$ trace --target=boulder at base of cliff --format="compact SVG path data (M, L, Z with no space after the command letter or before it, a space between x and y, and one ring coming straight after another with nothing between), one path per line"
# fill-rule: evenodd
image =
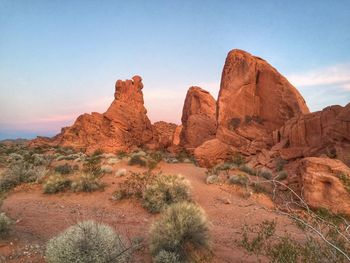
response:
M350 215L350 168L339 160L327 158L312 157L308 157L301 160L297 172L299 183L300 191L304 199L309 206L313 208L325 208L336 214L340 213Z

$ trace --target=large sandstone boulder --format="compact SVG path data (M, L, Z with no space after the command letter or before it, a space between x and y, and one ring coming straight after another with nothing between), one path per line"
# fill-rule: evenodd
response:
M282 126L289 119L302 114L309 113L308 108L299 92L280 73L264 60L241 50L231 50L228 55L223 69L221 82L217 105L217 129L216 138L226 144L245 155L251 155L259 153L263 148L271 148L273 145L273 139L272 132ZM212 151L217 151L217 149L209 149L207 144L204 149L200 149L195 152L200 152L204 155L205 150L209 156ZM212 163L213 160L201 160L205 163ZM213 147L218 144L212 144Z
M241 147L250 153L255 153L255 147L249 144L255 141L263 142L269 145L272 141L271 132L281 127L287 120L300 114L304 114L309 112L308 108L303 98L297 90L274 68L264 60L241 50L231 50L227 56L222 75L220 90L218 100L218 119L217 117L218 127L217 138L237 147Z
M232 147L225 143L215 138L216 139L209 140L205 142L199 147L197 147L194 151L194 155L197 161L200 166L209 167L215 166L218 162L223 162L231 157L234 152L233 151Z
M326 108L321 111L298 116L291 119L283 126L274 132L274 143L280 143L281 141L285 141L285 147L279 150L281 155L285 160L309 156L318 156L324 154L334 158L338 158L348 165L350 165L350 105L349 103L346 107L336 106L331 106Z
M301 160L296 175L299 181L300 192L303 198L310 207L315 208L326 208L335 213L341 213L350 215L350 168L340 161L335 159L325 158L309 157Z
M199 87L191 87L188 91L186 97L183 108L182 115L182 125L183 127L180 136L180 144L187 149L191 150L195 148L200 145L207 140L215 138L216 130L216 101L209 92L204 90Z
M163 121L159 121L154 123L153 126L155 130L155 138L157 141L158 148L163 149L167 149L167 148L172 146L175 144L177 139L175 137L175 142L174 144L174 140L175 132L178 127L179 126L173 123L168 123Z
M52 145L56 145L72 147L78 149L82 149L91 152L100 149L106 152L114 152L118 150L127 151L134 147L144 146L154 141L154 130L146 114L147 110L145 110L142 90L143 86L141 77L135 76L130 80L123 81L119 79L116 83L115 88L114 100L106 112L102 114L98 113L86 114L79 116L73 125L62 129L61 133L57 135L48 141L43 142ZM45 140L40 139L32 141L32 145L36 145Z

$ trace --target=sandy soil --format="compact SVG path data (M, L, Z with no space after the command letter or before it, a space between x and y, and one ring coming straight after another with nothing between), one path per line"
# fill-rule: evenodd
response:
M135 262L151 262L151 258L148 253L147 246L148 233L150 226L157 216L149 213L143 209L137 200L131 200L115 201L111 200L112 193L117 189L120 178L110 175L104 175L103 180L107 185L104 191L92 193L73 193L69 192L50 195L42 193L41 185L22 185L13 190L4 202L3 209L9 216L17 221L10 237L5 241L0 241L0 262L45 262L42 256L46 241L77 221L88 219L94 219L101 222L108 223L127 238L144 237L146 245L144 250L139 252L135 257ZM287 232L293 236L300 236L300 231L290 220L271 211L273 204L264 194L255 194L247 198L243 198L243 190L237 186L227 185L206 185L205 180L205 169L197 167L192 164L172 164L160 163L157 169L167 173L181 173L191 182L193 198L206 211L210 224L213 251L215 254L213 262L257 262L256 256L249 256L234 241L241 238L240 229L245 224L254 225L266 220L277 219L277 233ZM141 172L141 168L129 166L125 163L121 162L114 165L115 169L120 168ZM261 258L264 263L266 259Z

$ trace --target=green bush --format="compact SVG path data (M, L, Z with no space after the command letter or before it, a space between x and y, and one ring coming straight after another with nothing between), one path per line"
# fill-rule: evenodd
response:
M147 162L143 156L135 154L136 155L132 155L128 163L130 165L138 165L143 167L147 166Z
M271 172L265 169L260 169L262 170L259 170L257 174L258 174L258 176L265 178L267 180L271 180L272 178L273 177Z
M209 232L207 219L202 209L197 205L192 203L185 202L174 204L168 207L157 221L152 225L150 235L150 251L155 260L163 254L167 252L168 256L172 254L171 258L178 258L180 262L195 262L208 251L209 245Z
M178 254L168 251L162 250L153 258L153 262L156 263L181 263L180 259L178 255Z
M282 181L288 178L288 173L286 171L282 171L280 172L279 172L275 178L276 180L281 181Z
M99 177L92 174L82 174L78 179L74 180L71 184L71 189L75 192L92 192L104 188L104 184L101 181Z
M244 186L247 186L249 182L249 178L246 175L240 174L236 175L229 176L231 177L228 180L229 183L232 184L236 184Z
M149 211L153 213L160 212L169 205L179 202L185 201L190 199L190 188L189 183L183 176L179 175L167 175L157 174L151 184L147 185L144 191L142 205Z
M3 237L7 235L10 230L10 227L12 223L12 220L4 213L0 213L0 237Z
M95 175L96 176L100 175L102 173L101 168L102 154L100 151L96 151L90 156L86 157L85 162L83 165L83 172Z
M257 171L253 168L247 165L241 165L239 168L239 170L248 174L254 176L257 174Z
M57 166L55 169L55 172L59 173L64 175L69 174L73 172L73 170L72 166L67 163L65 163L65 164Z
M104 173L112 173L113 171L113 167L109 165L103 165L101 168L101 172Z
M52 194L55 193L59 192L64 191L69 188L71 184L71 180L59 174L55 174L57 175L51 175L43 184L43 189L44 193Z
M45 256L48 263L93 263L122 262L128 262L132 252L132 249L128 249L124 244L121 236L114 232L112 228L106 225L97 223L93 221L86 221L70 227L56 237L52 238L47 244Z
M155 174L154 174L149 171L148 172L140 173L130 172L129 174L124 181L120 183L118 189L113 194L113 199L118 200L131 197L142 198L144 192L148 184L149 185L154 180L155 176Z
M218 182L219 180L218 175L214 174L215 175L211 175L207 176L206 181L207 184L214 184Z

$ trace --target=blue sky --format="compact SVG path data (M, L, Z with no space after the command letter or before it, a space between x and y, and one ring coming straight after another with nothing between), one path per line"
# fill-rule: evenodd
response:
M331 104L344 105L350 101L350 1L202 1L96 1L68 1L0 0L0 138L33 137L37 135L52 135L58 133L62 126L71 125L77 116L85 112L104 112L112 101L115 80L126 79L138 74L143 77L145 102L151 121L163 120L179 123L184 99L188 87L197 84L217 96L223 64L228 51L234 48L242 49L265 59L282 73L300 90L311 110L315 111Z

